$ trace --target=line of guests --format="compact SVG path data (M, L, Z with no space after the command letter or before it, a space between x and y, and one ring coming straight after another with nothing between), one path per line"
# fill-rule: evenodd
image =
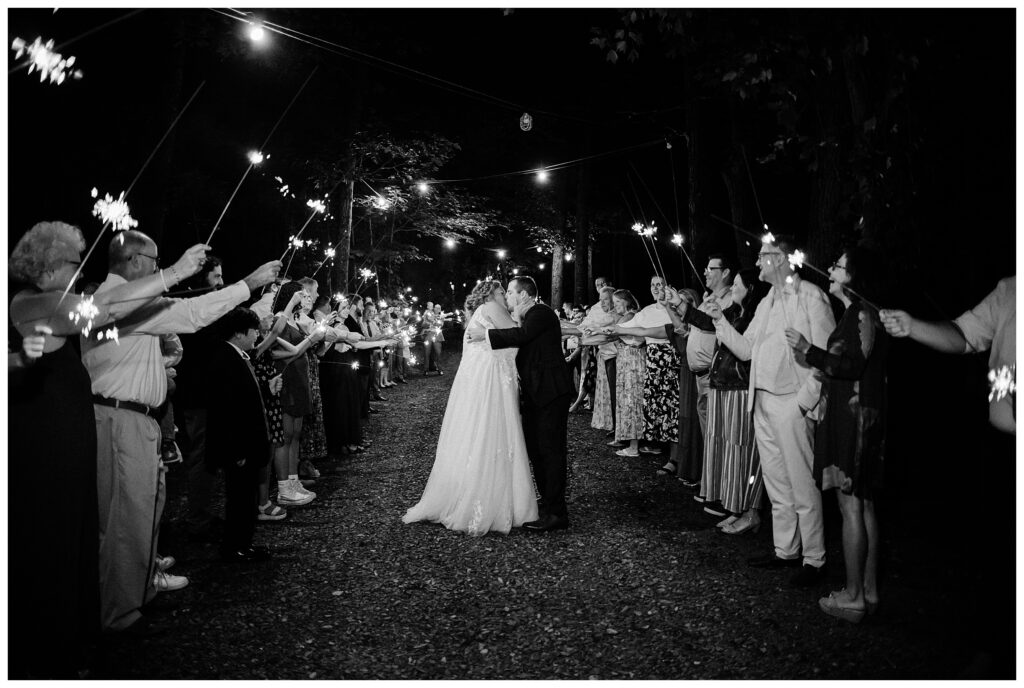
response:
M578 324L563 321L563 336L581 336L582 361L591 361L593 384L583 368L578 405L587 393L593 394L593 428L603 430L619 457L669 456L658 474L679 477L707 512L720 518L716 526L730 536L758 530L761 524L760 507L765 494L770 502L774 552L747 561L753 568L798 568L790 583L799 587L815 586L824 581L825 557L822 491L837 488L842 515L846 587L818 600L822 612L856 623L876 608L879 598L877 571L879 534L873 502L881 487L885 432L887 344L876 307L868 305L878 297L879 258L863 247L848 248L829 270L829 289L842 314L837 326L826 292L800 276L787 259L797 248L791 237L780 236L762 246L756 268L738 271L728 256L712 255L705 269L706 295L687 289L675 290L656 274L650 281L651 304L641 309L631 293L598 281L600 300Z
M361 452L369 445L361 427L370 412L368 398L374 382L391 387L391 378L372 371L405 371L395 360L403 319L376 319L373 306L354 294L330 313L325 299L315 306L316 280L289 281L257 300L259 289L277 283L281 262L266 262L240 281L224 286L222 265L200 243L165 268L155 241L134 229L116 233L108 247L108 276L88 295L71 292L80 271L86 245L80 229L61 222L41 222L24 234L14 246L8 265L11 284L9 343L9 440L11 485L27 486L46 475L47 499L28 489L9 490L10 575L11 677L80 677L100 633L149 634L152 630L143 609L158 593L185 588L189 579L169 573L175 558L159 554L159 533L166 498L164 458L177 457L166 441L181 443L188 466L189 515L197 526L213 530L210 506L215 468L225 473L226 517L220 529L221 555L230 562L266 559L268 552L251 544L256 520L281 520L285 507L309 503L314 497L299 480L300 457ZM276 503L271 499L270 466L277 477ZM170 410L169 389L176 382L176 409ZM270 302L263 319L254 313Z

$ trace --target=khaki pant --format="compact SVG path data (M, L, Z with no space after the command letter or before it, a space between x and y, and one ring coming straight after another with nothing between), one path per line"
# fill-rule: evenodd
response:
M164 470L159 459L160 427L154 419L134 411L94 405L97 433L97 477L99 512L99 549L101 624L103 629L121 630L135 622L141 615L139 608L155 596L157 590L152 586L159 524L165 501Z
M802 554L804 563L818 568L825 563L824 532L821 495L812 475L814 422L802 415L797 402L797 394L776 395L757 389L753 414L754 430L762 468L765 489L771 502L773 535L776 556L785 559L794 559Z

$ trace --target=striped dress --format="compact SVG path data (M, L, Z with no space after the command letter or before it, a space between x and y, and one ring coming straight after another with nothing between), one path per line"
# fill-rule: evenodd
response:
M720 501L724 508L733 513L741 513L760 504L764 489L761 467L754 434L752 413L748 409L749 390L727 390L711 388L708 397L708 414L702 482L707 501Z

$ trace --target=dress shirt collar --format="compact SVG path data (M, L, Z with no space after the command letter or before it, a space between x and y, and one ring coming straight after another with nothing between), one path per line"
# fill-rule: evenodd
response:
M241 357L246 361L250 361L250 357L247 353L243 351L236 345L232 342L228 341L227 343L235 350L236 350Z

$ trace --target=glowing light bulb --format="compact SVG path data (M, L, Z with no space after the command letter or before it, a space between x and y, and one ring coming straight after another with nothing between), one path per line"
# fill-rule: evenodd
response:
M450 249L454 248L455 246L455 241L452 239L447 239L445 242L445 246Z
M571 262L573 259L573 255L571 252L567 252L569 253L566 253L564 258L565 262Z
M536 175L537 182L543 184L547 183L549 180L549 174L547 170L539 170Z
M417 186L418 191L421 195L425 195L429 192L430 188L429 184L425 182L420 182Z
M266 38L266 31L261 24L257 22L252 22L248 30L248 38L255 43L262 43Z
M499 259L505 259L506 255L507 255L505 250L498 250L497 255Z
M538 269L540 270L544 270L546 265L545 263L541 263L538 265Z

